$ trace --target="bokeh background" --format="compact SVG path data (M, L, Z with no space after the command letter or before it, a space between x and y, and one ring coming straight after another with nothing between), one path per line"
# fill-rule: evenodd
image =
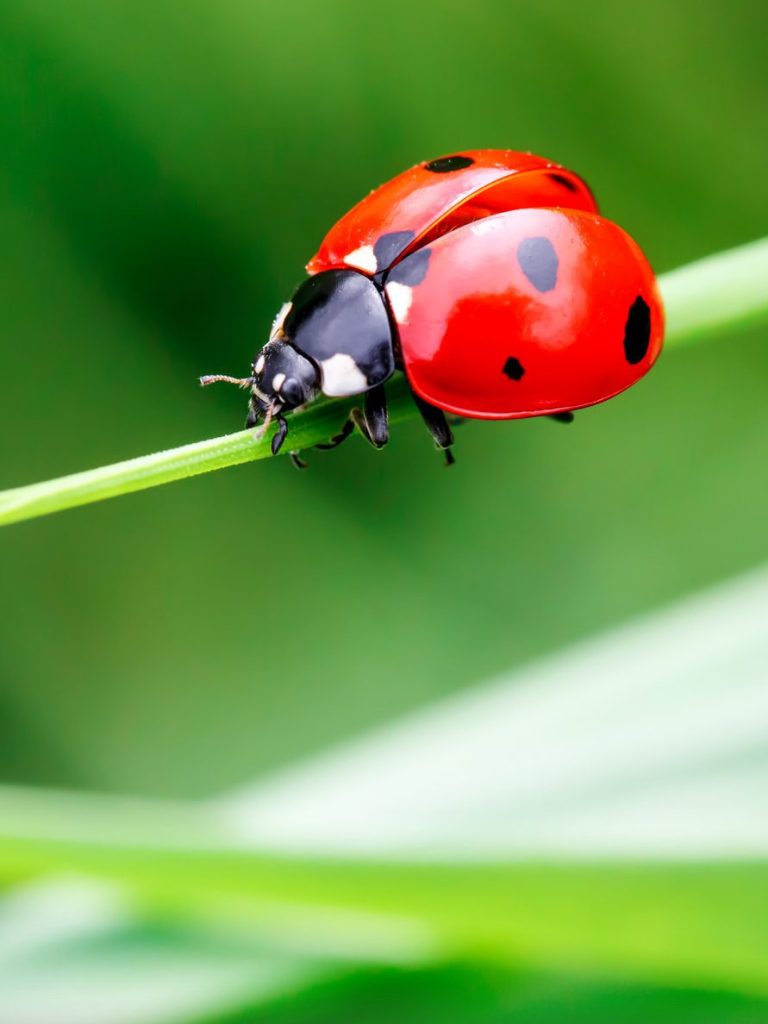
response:
M760 0L649 0L645 3L495 0L281 1L3 0L0 4L0 437L0 483L9 487L239 429L244 416L243 396L227 389L199 392L200 372L243 372L328 226L370 188L417 161L471 147L527 148L572 167L592 184L604 213L635 235L659 272L766 234L768 74L765 59L768 7ZM722 335L665 355L651 376L618 400L579 414L570 429L547 421L468 425L459 433L456 468L447 474L418 422L404 423L382 455L352 442L297 474L286 459L249 465L8 529L3 533L0 638L0 778L3 784L200 801L263 778L386 723L759 565L768 559L768 348L764 329ZM595 974L572 990L559 978L519 989L496 967L463 965L404 977L388 968L320 989L295 986L292 997L252 1018L308 1022L350 1019L628 1021L666 1012L675 1021L768 1020L768 1001L686 979L624 997ZM201 1007L178 1020L217 1019L224 1009ZM59 1011L51 1005L34 1020L57 1024Z

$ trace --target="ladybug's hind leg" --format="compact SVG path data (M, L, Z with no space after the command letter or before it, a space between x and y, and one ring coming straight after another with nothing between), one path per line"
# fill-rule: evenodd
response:
M446 466L452 465L455 461L451 448L454 443L454 437L450 426L443 410L429 404L414 392L412 392L413 398L426 426L430 433L437 447L444 452Z
M569 411L549 414L549 418L555 421L566 424L572 423L574 420L574 412Z

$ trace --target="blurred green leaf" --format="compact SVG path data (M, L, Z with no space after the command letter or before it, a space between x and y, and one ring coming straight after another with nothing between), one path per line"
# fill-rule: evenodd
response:
M753 663L762 661L767 584L763 573L561 655L430 712L277 781L208 805L174 804L18 789L0 792L0 870L8 882L49 874L73 873L127 885L154 907L184 918L261 928L304 956L406 963L458 957L487 960L525 971L558 965L572 972L615 974L653 985L687 985L768 994L768 866L765 831L757 820L765 777L764 725L768 701Z
M9 1024L151 1024L219 1019L221 1013L305 986L327 972L329 968L266 947L259 933L178 925L137 913L112 888L70 879L60 879L18 888L0 900L0 1020Z
M434 950L445 956L465 956L526 967L557 963L575 970L616 972L646 981L731 989L767 995L768 941L763 923L768 909L768 867L764 864L648 864L576 863L460 866L288 861L190 848L116 848L106 845L5 840L0 857L0 868L8 881L49 872L75 872L132 886L156 905L214 920L259 922L268 929L313 935L329 953L341 948L384 951L389 936L395 950L416 955L417 962Z

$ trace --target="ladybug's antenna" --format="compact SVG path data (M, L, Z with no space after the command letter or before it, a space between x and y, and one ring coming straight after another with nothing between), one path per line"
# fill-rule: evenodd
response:
M228 375L220 374L200 376L199 381L201 386L207 386L219 382L224 382L232 384L244 389L250 387L255 383L255 379L251 377L243 378L236 378Z

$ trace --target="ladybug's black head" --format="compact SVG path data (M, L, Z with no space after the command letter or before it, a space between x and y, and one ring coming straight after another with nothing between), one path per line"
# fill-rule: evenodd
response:
M253 374L250 380L251 396L247 426L253 426L271 410L274 415L291 410L303 405L315 398L319 389L318 367L284 340L272 339L260 352L252 367Z
M252 376L244 378L236 378L220 374L201 377L200 381L203 386L222 381L250 389L251 395L246 427L251 428L262 422L265 430L274 416L278 421L279 429L272 442L272 450L276 454L286 437L288 426L282 414L305 404L315 398L319 391L319 372L316 366L286 341L273 337L262 349L252 366Z

